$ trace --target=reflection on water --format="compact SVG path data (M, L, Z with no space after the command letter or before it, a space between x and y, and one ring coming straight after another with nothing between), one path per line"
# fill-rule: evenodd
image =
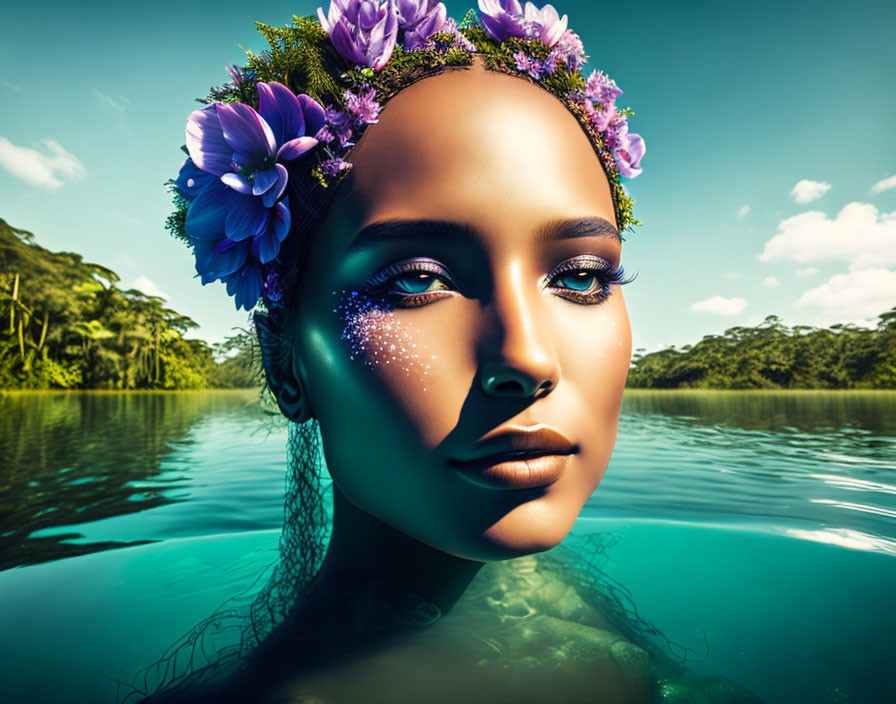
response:
M258 424L260 416L256 403L257 391L228 392L148 393L31 393L0 395L0 569L157 540L161 537L152 531L110 530L106 523L109 518L132 516L191 498L189 477L194 467L177 460L190 456L202 439L196 436L197 426L212 419L223 421L225 416L244 416Z
M282 520L286 433L283 425L260 411L255 390L169 393L48 393L0 395L0 569L143 542L277 528ZM738 525L876 552L896 553L896 392L783 392L627 391L616 449L603 481L582 512L585 517L640 518Z
M661 415L689 422L695 425L720 425L747 430L776 432L794 429L808 433L831 431L879 435L892 452L896 428L896 391L702 391L657 391L628 389L624 395L623 412L641 415Z
M896 554L896 413L896 392L663 392L639 391L626 394L615 453L605 477L586 509L593 516L626 516L722 523L747 523L757 528L840 545Z

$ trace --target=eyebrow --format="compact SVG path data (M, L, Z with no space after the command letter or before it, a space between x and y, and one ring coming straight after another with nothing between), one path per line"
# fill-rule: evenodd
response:
M483 237L478 229L467 223L433 219L389 219L369 224L359 231L347 249L349 255L390 241L437 240L469 243L476 245L482 245ZM549 221L541 226L536 233L536 240L540 242L598 236L621 240L618 231L607 219L599 217L572 218Z

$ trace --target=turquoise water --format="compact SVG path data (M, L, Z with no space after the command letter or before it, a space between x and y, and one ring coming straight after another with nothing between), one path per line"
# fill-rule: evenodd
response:
M892 633L896 632L896 475L896 393L633 392L626 394L616 450L602 483L583 511L574 532L609 531L617 537L602 569L628 589L641 616L658 628L697 673L728 675L770 702L896 702ZM102 701L114 696L114 685L101 677L149 663L168 644L271 562L282 517L286 429L259 409L254 392L201 392L170 394L29 394L0 396L0 628L0 701Z

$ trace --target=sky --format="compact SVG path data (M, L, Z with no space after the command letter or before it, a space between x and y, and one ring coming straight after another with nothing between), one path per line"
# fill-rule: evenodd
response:
M634 214L645 224L625 237L623 263L638 279L625 287L635 347L651 351L670 345L683 346L736 325L754 325L773 313L789 324L826 325L838 322L873 325L878 315L896 305L896 91L892 90L896 66L896 4L889 0L705 2L555 2L584 43L592 67L606 71L625 92L616 102L636 110L630 126L647 140L643 174L625 184L637 202ZM0 45L0 219L35 234L37 242L48 249L74 251L119 273L122 285L166 296L169 307L194 319L201 327L190 335L217 342L247 324L247 313L235 310L221 283L200 285L188 250L163 229L171 205L164 184L181 166L185 119L210 86L226 82L225 63L244 63L243 47L260 51L265 45L252 20L281 25L296 15L313 14L320 2L257 0L252 3L157 0L154 4L50 1L8 4L3 9L4 40ZM446 2L450 15L460 19L472 3Z

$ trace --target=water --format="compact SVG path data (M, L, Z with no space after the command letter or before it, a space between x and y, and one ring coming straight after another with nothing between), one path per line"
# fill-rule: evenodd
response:
M586 505L573 532L609 531L617 537L603 569L629 590L640 614L658 628L697 673L728 675L770 702L896 702L896 679L891 635L896 629L892 600L896 576L896 392L643 392L626 394L616 451L599 489ZM286 429L260 409L253 391L176 393L23 394L0 396L0 586L0 700L38 702L114 696L114 688L93 673L150 662L170 642L236 590L250 584L260 569L272 561L282 514Z

